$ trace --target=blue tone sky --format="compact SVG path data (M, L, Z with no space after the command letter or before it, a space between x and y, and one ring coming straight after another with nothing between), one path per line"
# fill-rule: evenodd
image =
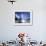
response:
M30 19L30 12L17 12L15 13L18 18L26 19Z

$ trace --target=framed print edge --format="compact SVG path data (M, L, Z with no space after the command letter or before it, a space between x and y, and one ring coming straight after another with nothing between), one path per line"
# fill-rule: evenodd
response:
M32 26L33 24L33 10L16 10L15 13L18 12L30 12L30 23L16 23L15 21L17 20L14 20L14 24L16 26ZM16 17L16 14L15 15Z

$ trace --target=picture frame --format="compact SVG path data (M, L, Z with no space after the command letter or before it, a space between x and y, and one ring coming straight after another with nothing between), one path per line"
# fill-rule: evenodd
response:
M32 26L33 22L33 11L31 10L16 10L15 13L15 25L20 26Z

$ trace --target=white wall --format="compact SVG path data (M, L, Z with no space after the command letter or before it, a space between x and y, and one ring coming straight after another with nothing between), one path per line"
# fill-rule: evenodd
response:
M41 41L39 40L44 40L42 41L46 40L46 0L16 0L16 4L15 2L13 5L6 0L0 0L0 40L9 40L13 39L13 40L18 36L16 35L20 32L26 32L30 34L31 34L31 38L34 40ZM15 10L20 10L18 9L22 10L26 10L30 9L28 10L32 9L33 11L33 25L31 26L15 26L14 23L14 14Z

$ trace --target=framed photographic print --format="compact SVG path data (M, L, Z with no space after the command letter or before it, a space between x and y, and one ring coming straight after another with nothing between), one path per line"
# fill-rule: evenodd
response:
M33 19L32 10L16 10L15 13L15 25L32 25Z

